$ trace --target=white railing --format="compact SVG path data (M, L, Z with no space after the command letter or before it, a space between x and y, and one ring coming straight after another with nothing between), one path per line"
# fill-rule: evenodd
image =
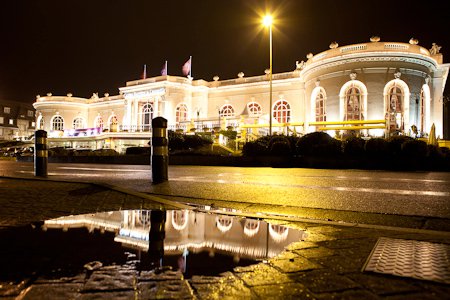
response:
M341 53L344 53L352 51L359 51L368 49L366 44L359 44L357 45L353 45L345 47L342 47L340 50Z

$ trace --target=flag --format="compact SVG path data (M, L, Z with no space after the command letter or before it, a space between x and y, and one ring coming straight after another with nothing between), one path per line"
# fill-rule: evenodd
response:
M141 77L142 79L146 79L147 77L146 63L145 65L144 63L144 67L143 72Z
M161 71L161 75L164 76L168 75L167 74L168 69L167 68L167 60L166 60L164 65Z
M191 64L192 56L190 56L190 57L185 63L182 68L182 71L184 76L191 76Z

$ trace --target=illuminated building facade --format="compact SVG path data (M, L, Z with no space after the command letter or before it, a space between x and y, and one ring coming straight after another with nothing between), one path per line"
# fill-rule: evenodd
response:
M449 70L449 64L443 64L443 58L436 43L430 50L419 46L417 40L411 39L409 43L381 42L378 37L372 37L370 42L339 47L337 43L331 43L330 49L315 55L308 53L306 61L297 62L295 70L283 73L273 74L273 98L272 113L273 131L288 134L293 132L304 133L320 130L332 134L352 130L366 136L385 136L395 134L412 135L411 129L414 124L420 137L429 134L431 125L435 124L437 136L443 138L443 94ZM126 86L119 88L119 95L112 96L105 94L102 98L95 94L89 99L75 97L70 94L66 96L38 96L34 105L37 111L36 126L48 131L52 141L94 148L110 147L121 150L130 145L146 145L151 136L151 119L158 116L166 117L170 129L188 131L196 130L205 131L232 126L244 138L252 138L269 133L269 75L246 77L241 71L236 79L220 80L218 76L209 81L173 76L162 76L127 82Z

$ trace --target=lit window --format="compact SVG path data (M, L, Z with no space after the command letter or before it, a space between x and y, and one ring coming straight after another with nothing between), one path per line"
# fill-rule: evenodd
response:
M345 121L358 120L364 120L364 116L362 114L363 110L362 103L362 95L361 91L358 87L354 86L350 86L347 90L345 94L345 103L344 107L345 111Z
M73 129L80 129L84 128L84 122L83 118L79 117L78 117L74 119L73 124Z
M4 107L4 113L6 114L10 114L11 109L9 108L11 107Z
M14 120L13 119L9 119L9 123L10 125L14 125Z
M31 127L35 127L36 125L36 123L35 122L31 122Z
M153 116L153 107L151 103L147 103L143 105L141 111L141 118L140 118L143 129L150 129L151 127L151 123Z
M3 124L4 122L4 117L0 117L0 124Z
M34 112L30 110L28 110L27 113L28 117L33 117L34 116Z
M315 120L318 122L322 121L326 121L325 103L326 97L325 92L322 88L317 95L315 101Z
M118 120L116 116L114 115L112 115L109 119L108 125L109 123L109 129L112 130L112 127L118 124Z
M54 130L60 131L64 130L64 121L62 117L57 115L58 116L54 116L51 123L52 125L51 129Z
M256 117L261 115L262 113L262 109L260 105L256 102L251 102L247 104L248 112L250 117Z
M176 122L178 123L184 121L186 121L188 117L188 109L186 105L184 104L179 104L176 109Z
M36 129L42 129L40 130L44 129L44 119L41 114L38 118L37 122L38 124L38 128Z
M403 130L403 102L404 94L402 89L398 83L394 83L389 89L387 96L386 103L388 117L389 129L392 130Z
M104 124L104 122L101 116L97 116L94 122L94 127L97 128L103 128Z
M226 104L220 110L220 114L219 112L220 117L233 117L235 114L234 109L232 105Z
M286 123L290 122L290 115L291 111L289 103L285 100L279 100L274 104L273 109L273 118L279 123Z

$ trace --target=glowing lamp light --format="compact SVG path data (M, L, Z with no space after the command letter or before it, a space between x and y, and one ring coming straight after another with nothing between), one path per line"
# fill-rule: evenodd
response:
M262 22L265 27L268 27L272 25L273 23L273 17L271 15L267 15L263 18Z

